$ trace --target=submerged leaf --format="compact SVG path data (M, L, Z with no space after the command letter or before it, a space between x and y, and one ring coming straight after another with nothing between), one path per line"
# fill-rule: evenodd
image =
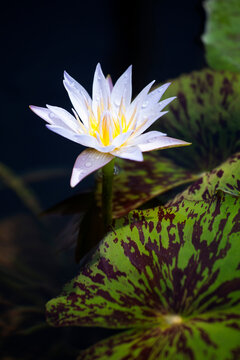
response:
M240 357L239 340L240 314L239 308L240 292L239 240L240 236L240 198L224 193L218 197L215 191L221 182L221 186L238 184L239 178L240 158L237 154L222 166L223 175L219 177L219 169L206 174L194 184L197 192L186 190L167 206L143 211L134 211L126 218L116 220L114 228L103 240L89 264L84 267L79 275L66 286L61 296L47 303L47 313L49 324L56 326L97 326L122 329L134 329L100 343L82 353L79 359L165 359L169 357L176 359L202 359L203 357L215 359L234 359ZM207 188L213 195L208 198L198 196ZM189 187L193 190L194 183Z
M29 187L25 185L24 181L9 168L5 165L2 163L0 163L0 180L8 187L13 190L23 203L24 204L35 214L39 214L41 210L41 207L38 200L37 200L36 196L33 192Z

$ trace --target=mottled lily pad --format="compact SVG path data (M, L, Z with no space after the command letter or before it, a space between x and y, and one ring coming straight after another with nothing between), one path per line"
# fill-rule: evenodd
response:
M169 112L157 122L156 126L158 130L165 132L172 137L179 138L192 143L190 147L167 150L164 151L164 156L172 158L190 171L195 173L210 170L219 165L234 153L240 150L240 75L231 73L226 71L220 72L208 69L200 71L196 71L173 80L171 85L166 92L166 97L176 95L178 99L169 106Z
M228 70L240 72L240 29L239 25L240 21L240 4L239 0L206 0L204 4L205 6L207 16L205 32L202 38L205 45L207 63L213 68L219 70Z
M113 187L113 218L118 218L127 214L128 212L137 208L158 195L159 195L180 185L192 182L198 178L198 176L193 174L189 171L176 164L170 159L165 158L155 151L154 153L144 154L144 162L138 162L120 159L116 159L117 173L114 178ZM98 206L101 207L101 179L97 182L96 197Z
M168 358L181 359L236 359L240 357L239 337L240 319L240 265L239 261L240 233L240 197L222 191L220 197L217 188L228 184L238 189L240 176L240 155L236 154L220 168L204 175L196 184L197 192L192 185L167 206L143 211L132 211L127 217L115 221L114 228L101 243L89 264L83 268L80 274L66 286L61 296L47 303L47 313L49 324L56 326L96 326L129 330L99 343L82 353L78 359L139 359L164 359ZM207 188L210 196L206 197L202 195ZM218 175L222 169L222 177Z
M199 200L210 201L214 195L221 197L221 193L229 194L236 197L240 197L240 153L235 153L237 154L232 155L229 159L218 167L207 173L202 177L200 178L190 186L184 192L177 195L175 199L169 201L168 206L177 201L182 201L182 199L192 200L196 201Z

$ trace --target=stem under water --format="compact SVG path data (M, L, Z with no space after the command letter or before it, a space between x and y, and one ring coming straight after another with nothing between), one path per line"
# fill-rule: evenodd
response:
M104 231L107 231L109 225L111 224L112 220L112 189L113 185L114 167L114 163L115 159L113 159L107 164L102 168L103 177L102 180L102 215L103 219Z

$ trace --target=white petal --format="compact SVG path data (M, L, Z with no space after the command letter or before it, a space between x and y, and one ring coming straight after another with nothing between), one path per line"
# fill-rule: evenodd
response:
M143 156L141 150L136 146L132 146L128 147L124 147L119 149L117 149L110 153L113 154L115 156L126 159L138 161L143 161Z
M92 96L92 108L95 116L97 119L97 110L99 105L101 108L101 102L103 102L104 108L106 111L110 94L109 91L109 87L107 84L106 79L103 74L100 64L98 62L94 75L93 83Z
M117 146L111 145L107 145L109 146L103 145L103 143L101 141L100 137L98 133L96 133L98 142L98 146L97 147L93 147L100 152L109 152L115 149L116 147Z
M169 98L164 100L158 103L150 103L149 107L148 105L147 105L144 107L143 108L144 104L143 102L142 108L139 111L142 117L139 119L147 118L152 119L153 117L157 118L156 115L157 117L159 112L160 113L163 108L167 106L170 102L174 100L177 97L171 97ZM137 125L137 126L140 125L139 121ZM146 104L149 104L148 101Z
M166 134L158 131L152 131L145 133L138 136L130 139L126 142L126 146L132 145L136 145L144 143L151 142L151 139L158 138L162 136L166 136Z
M115 145L113 146L118 147L124 144L129 137L131 136L132 132L133 131L128 131L119 135L113 140L112 145Z
M158 108L160 112L164 107L165 107L171 102L175 99L176 99L176 96L172 97L171 97L161 101L161 102L158 103Z
M64 78L66 83L71 87L77 90L78 91L79 95L83 97L83 98L87 103L91 103L91 98L88 93L82 85L81 85L65 71L64 72Z
M102 146L95 137L85 134L77 134L71 131L64 128L53 125L46 125L47 128L52 131L68 139L81 145L95 149L100 152L104 153L108 153L115 149L117 145Z
M111 93L113 88L113 85L112 80L110 75L109 74L106 78L107 85L109 88L109 93Z
M118 109L122 101L126 108L127 107L128 107L131 101L132 93L132 66L129 66L128 68L121 76L117 81L114 86L111 93L111 103Z
M86 127L88 127L88 107L91 107L92 102L90 97L86 90L76 81L65 71L64 74L64 80L63 82L66 89L68 93L70 99L76 111Z
M99 147L99 144L96 138L90 135L84 134L77 134L64 128L53 125L46 125L47 128L52 131L72 141L84 146L89 147L96 148L94 147Z
M76 131L77 127L78 128L76 120L71 114L64 110L64 109L47 105L50 108L44 108L35 106L31 105L33 106L30 106L30 109L40 117L50 124L53 125L59 126L68 129L66 130L71 130Z
M98 169L102 167L112 160L114 156L107 154L100 153L97 151L93 149L86 149L78 156L75 162L73 169L70 183L72 187L76 186L80 181L91 173Z
M47 124L46 127L50 130L57 134L62 136L74 142L79 143L76 137L76 136L75 132L72 131L65 128L64 128L49 124Z
M59 107L54 106L46 105L47 107L55 116L53 117L51 113L48 115L52 116L53 123L58 126L62 126L66 125L66 126L71 128L74 131L80 131L80 128L77 119L67 111ZM60 121L57 120L59 119Z
M141 108L142 104L146 98L148 93L155 81L154 79L153 81L146 86L136 97L133 101L128 108L126 112L126 118L129 119L130 119L136 107L137 109L137 111Z
M50 124L53 124L53 120L49 117L50 111L46 108L40 107L32 105L29 106L32 111L37 115L43 119Z
M114 145L107 145L109 146L99 145L100 144L92 146L92 147L102 153L108 153L114 150L117 147Z
M167 89L169 87L170 83L167 83L157 88L149 93L148 94L142 104L140 111L143 112L144 115L147 115L158 103L164 93ZM167 105L167 102L164 106L164 103L162 103L162 108ZM175 97L174 98L170 98L168 99L173 99L169 101L169 102L173 100Z
M148 94L155 81L154 79L153 81L148 84L148 85L143 88L143 89L136 97L133 101L132 104L137 103L142 103L144 101Z
M76 134L75 137L78 143L84 146L88 147L95 148L95 149L99 147L99 143L97 139L93 136L86 134Z
M190 145L190 143L177 139L165 136L157 136L157 137L149 139L144 142L140 143L139 142L137 146L141 149L142 153L143 152L155 150L160 149L170 148L173 147Z
M153 113L151 117L144 120L140 121L140 123L137 127L135 131L132 135L131 138L135 138L135 137L140 135L141 134L151 126L155 121L168 112L168 111L159 112L157 111L154 113Z
M151 106L154 103L160 102L159 101L164 93L167 89L171 83L167 83L157 88L150 92L147 96L147 100L148 102L147 107Z

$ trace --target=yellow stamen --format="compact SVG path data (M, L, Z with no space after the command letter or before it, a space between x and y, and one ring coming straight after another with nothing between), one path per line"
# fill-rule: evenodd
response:
M100 140L104 146L110 145L115 138L119 135L128 131L130 123L135 120L136 109L135 108L133 114L128 124L125 114L126 110L122 98L119 108L117 117L112 113L111 108L110 97L107 102L107 109L104 109L104 104L103 99L101 99L97 108L97 112L96 116L95 116L91 107L88 103L87 105L89 116L89 134Z

